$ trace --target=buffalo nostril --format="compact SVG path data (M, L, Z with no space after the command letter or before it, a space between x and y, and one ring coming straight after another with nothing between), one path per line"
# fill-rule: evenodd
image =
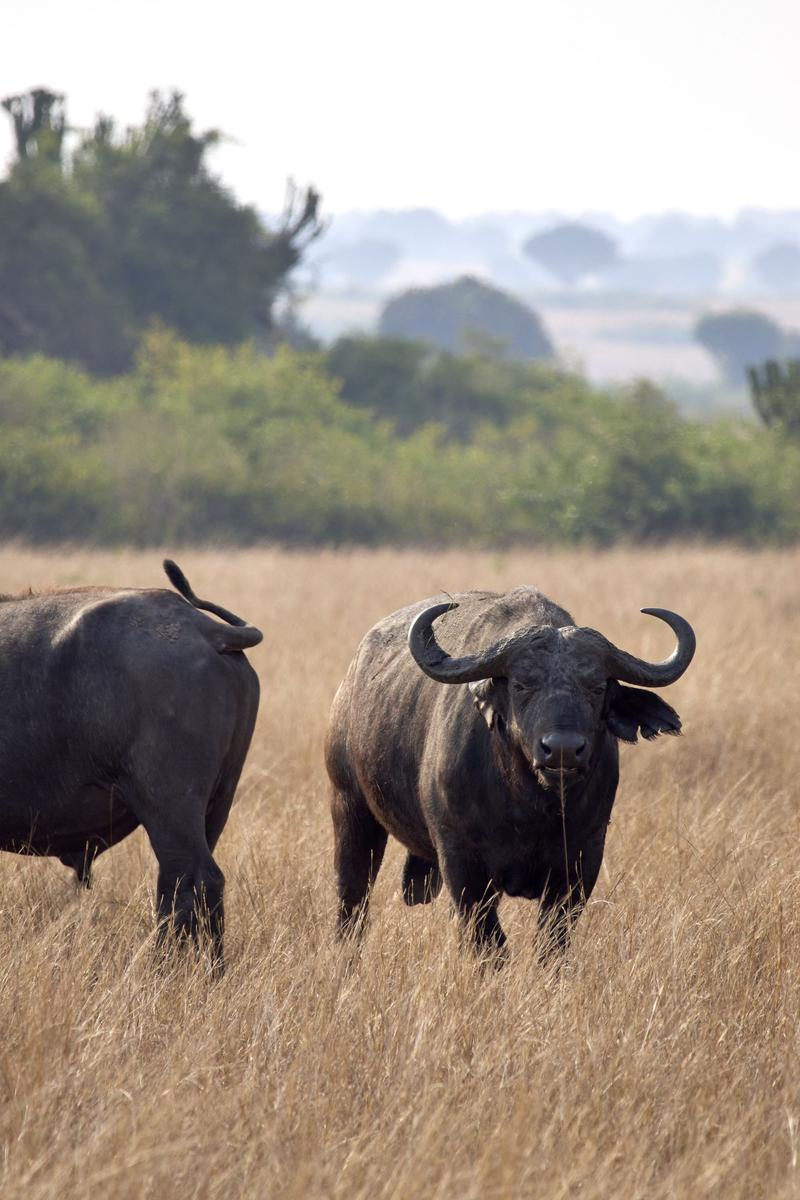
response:
M555 732L547 734L540 739L543 760L546 765L558 768L572 769L579 765L585 754L587 746L586 739L579 735L567 732Z

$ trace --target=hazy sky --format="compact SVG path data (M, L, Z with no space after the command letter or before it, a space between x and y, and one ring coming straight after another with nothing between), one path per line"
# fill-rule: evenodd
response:
M320 187L328 213L353 208L432 206L456 217L488 210L609 210L623 217L675 208L727 216L744 206L800 207L800 3L796 0L581 0L410 0L390 5L377 0L285 0L281 3L207 0L42 0L26 5L4 0L0 42L0 84L3 96L41 84L67 93L71 123L88 125L99 108L127 123L141 121L149 89L179 87L200 127L218 126L237 140L216 153L216 168L240 197L270 210L280 207L286 176ZM11 155L11 130L6 119L0 127L0 162Z

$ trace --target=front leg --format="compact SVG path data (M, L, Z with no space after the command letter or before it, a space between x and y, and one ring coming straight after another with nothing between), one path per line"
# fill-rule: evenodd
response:
M598 846L594 845L583 849L570 860L568 878L563 868L550 872L542 892L537 926L546 935L541 955L544 962L555 953L563 954L568 948L571 930L583 909L595 886L602 861L603 847L602 841Z
M450 842L439 847L439 861L444 880L452 898L463 928L471 939L475 950L480 956L488 952L501 954L506 943L506 937L496 911L501 896L494 886L487 866L477 855L457 843Z

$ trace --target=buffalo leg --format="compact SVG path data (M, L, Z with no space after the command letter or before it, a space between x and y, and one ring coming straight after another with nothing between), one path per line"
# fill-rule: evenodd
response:
M99 852L97 847L88 842L83 850L61 855L60 862L75 872L77 886L86 889L90 889L92 885L92 869L95 858Z
M215 972L222 974L223 967L224 907L223 903L224 875L208 850L188 857L182 851L155 847L159 863L157 890L157 913L159 942L163 945L168 931L172 931L180 938L189 936L195 943L199 942L201 928L207 930L211 940Z
M223 769L211 795L206 812L205 825L206 843L212 854L227 821L249 748L258 710L258 699L246 698L246 710L240 718L234 738L225 760Z
M568 948L571 931L593 890L599 874L602 857L602 846L598 854L582 854L572 865L569 882L565 881L564 874L549 877L543 890L537 924L546 936L541 958L546 960L556 953L563 954Z
M364 926L368 908L370 891L381 865L387 840L387 832L375 819L360 794L355 797L335 789L332 800L332 812L335 848L334 860L339 904L337 922L337 936L341 939L360 935Z
M147 794L129 785L125 787L125 801L145 828L158 863L156 902L159 945L163 945L170 932L199 944L201 930L207 930L210 938L215 972L221 975L223 968L224 907L223 903L224 875L212 856L206 837L205 824L206 800L197 784L187 795L184 780L182 802L177 806L172 796L180 794L178 781L171 789L163 779L156 795Z
M216 969L222 970L223 952L224 916L223 897L225 878L210 854L203 860L186 860L179 854L164 854L158 864L158 880L156 892L158 934L162 943L171 927L178 936L190 936L194 942L199 942L200 928L209 931Z
M442 880L438 865L425 860L409 852L406 858L403 870L402 885L402 891L404 902L409 906L428 903L436 897L441 889Z
M542 897L538 917L538 926L544 936L544 942L541 954L542 961L546 962L555 954L563 954L568 947L571 930L583 907L584 901L580 893L570 893L561 888L556 889L548 887Z
M207 847L213 852L227 822L237 785L241 768L225 776L218 786L210 800L205 820L205 832Z
M500 897L484 865L463 852L448 849L439 855L444 878L463 926L470 936L476 952L482 954L488 951L502 953L506 943L506 936L499 921L497 910Z

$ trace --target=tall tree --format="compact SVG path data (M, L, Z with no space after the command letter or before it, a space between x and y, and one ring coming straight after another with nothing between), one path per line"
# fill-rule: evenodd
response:
M157 320L194 342L231 344L253 337L269 338L274 329L274 304L308 243L322 231L317 191L291 189L279 228L268 229L251 206L240 205L209 169L208 152L220 139L218 131L195 132L181 95L152 93L144 124L120 132L109 117L99 117L92 129L80 139L69 164L30 152L31 140L53 125L55 108L22 104L23 97L10 98L5 107L23 122L16 162L0 191L0 306L0 349L11 351L36 348L78 360L95 371L124 370L142 330ZM99 324L91 299L96 296L104 313ZM93 331L103 330L101 346Z

